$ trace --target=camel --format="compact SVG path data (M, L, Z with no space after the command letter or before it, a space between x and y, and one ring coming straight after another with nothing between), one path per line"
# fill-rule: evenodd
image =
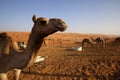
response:
M84 38L82 41L82 48L89 47L93 47L92 42L89 38Z
M99 37L95 39L92 38L90 39L96 43L98 47L105 48L105 40L103 38Z
M13 47L15 51L19 51L19 49L17 45L16 41L13 40L6 34L8 33L2 32L4 33L0 33L0 58L1 56L2 51L3 53L8 54L9 52L9 43L10 41L9 40L11 39L11 42L14 44Z
M120 37L116 37L118 38L115 38L115 43L116 45L120 45Z
M8 42L5 44L4 45L8 47L3 47L3 51L4 52L0 53L1 58L0 56L0 79L3 80L8 80L7 73L8 72L11 70L15 70L15 80L18 80L21 72L21 69L24 69L26 67L30 67L34 62L37 56L38 52L38 51L40 48L43 42L44 38L51 34L52 34L58 31L65 31L67 29L67 25L66 24L63 20L56 18L50 18L50 19L43 17L37 18L34 14L32 18L32 19L34 23L32 30L31 29L31 34L29 36L28 42L27 46L25 50L21 52L14 50L13 46L14 46L11 40L12 40L10 36L6 36L6 38L10 38L4 42ZM6 48L8 49L7 53L5 53L6 49L5 48Z

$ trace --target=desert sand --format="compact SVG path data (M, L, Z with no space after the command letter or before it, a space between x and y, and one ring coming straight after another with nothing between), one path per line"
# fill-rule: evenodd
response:
M28 68L23 69L21 74L20 76L20 80L120 80L120 45L108 45L105 49L99 48L89 48L91 47L81 50L83 51L76 51L72 50L73 47L77 47L81 46L80 42L85 38L92 37L94 38L99 37L103 37L109 39L113 39L117 36L116 35L112 35L94 34L87 34L69 33L56 33L45 38L49 41L48 42L47 45L43 45L39 51L39 55L47 57L45 61L38 64L34 64L34 65L30 67L30 73ZM29 34L28 32L8 32L9 35L12 36L13 39L17 41L22 41L27 42ZM10 71L8 77L11 79L9 80L13 80L13 71Z

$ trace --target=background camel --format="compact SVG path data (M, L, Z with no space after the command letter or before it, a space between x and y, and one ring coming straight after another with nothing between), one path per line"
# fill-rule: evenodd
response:
M118 38L115 38L115 43L116 45L120 45L120 37L116 37Z
M10 38L7 34L8 33L2 32L4 33L0 33L0 55L3 51L7 51L2 48L6 48L6 49L10 50L6 47L4 46L8 43L5 42L8 40L9 40L9 37L14 45L13 46L13 47L15 51L20 51L18 45L16 41ZM8 41L8 42L9 42L10 41ZM9 47L9 46L8 45L8 47Z
M88 38L84 38L82 41L82 46L83 50L84 48L93 47L92 43L94 43Z
M95 39L91 38L91 40L95 42L97 47L100 48L105 48L105 40L103 38L99 37Z
M105 40L106 45L111 46L120 46L120 37L115 37L117 38L110 38Z
M19 78L20 73L23 68L31 66L34 62L36 58L37 54L37 53L43 42L44 38L51 34L52 34L58 31L62 31L66 30L67 26L66 26L65 22L60 19L56 18L52 18L50 19L42 17L38 18L37 19L35 15L34 15L32 19L33 19L34 25L32 29L31 33L29 37L28 43L26 49L22 52L21 52L14 50L12 40L11 42L11 38L8 39L9 43L5 44L10 46L6 48L8 49L9 49L9 53L7 54L4 53L4 50L1 54L0 52L1 56L0 59L0 79L3 80L8 80L7 76L7 72L11 70L15 70L15 80L18 80ZM8 35L7 37L9 37ZM5 48L7 47L3 47Z

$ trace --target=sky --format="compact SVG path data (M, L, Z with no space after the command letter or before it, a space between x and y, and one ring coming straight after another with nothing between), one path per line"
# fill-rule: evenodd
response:
M68 30L67 28L66 32L71 33L85 33L90 34L88 33L103 34L113 34L120 35L120 0L0 0L0 32L13 31L26 32L30 32L33 25L32 17L34 14L38 17L57 18L63 19L66 23L68 26Z

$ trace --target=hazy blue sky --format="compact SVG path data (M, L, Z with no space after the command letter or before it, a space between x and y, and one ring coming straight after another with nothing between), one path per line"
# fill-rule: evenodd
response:
M65 20L68 26L68 30L65 32L82 33L88 33L107 34L116 34L120 35L120 0L0 0L0 31L31 31L32 25L33 27L32 17L34 13L35 15L36 13L37 17L45 16L43 17L54 18L52 17L60 18Z

